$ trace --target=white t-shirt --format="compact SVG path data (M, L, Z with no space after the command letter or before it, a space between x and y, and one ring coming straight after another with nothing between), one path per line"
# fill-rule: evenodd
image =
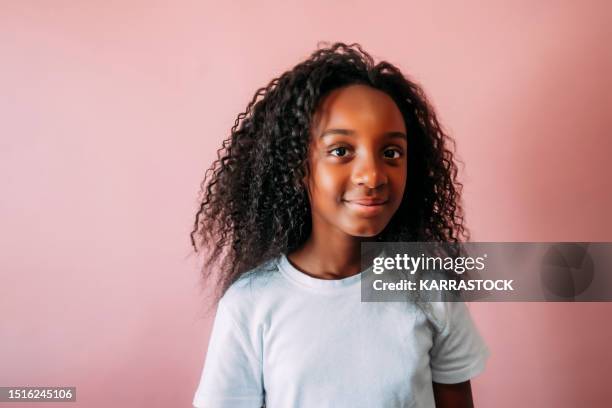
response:
M219 302L201 380L193 401L194 407L211 408L225 407L258 408L265 403L267 408L384 407L435 407L431 381L441 383L457 383L466 381L483 371L489 353L472 321L465 303L430 302L433 320L417 304L406 302L361 302L360 274L337 280L326 280L314 278L299 271L283 255L262 265L233 284Z

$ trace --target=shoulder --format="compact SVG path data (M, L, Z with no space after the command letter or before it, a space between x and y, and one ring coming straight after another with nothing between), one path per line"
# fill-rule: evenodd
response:
M421 300L417 302L421 310L437 334L449 331L455 327L470 323L471 319L469 310L465 302L455 293L439 290L427 291L422 294ZM447 275L430 272L428 279L445 279Z
M262 300L268 298L278 292L281 278L278 266L279 257L275 257L244 273L228 288L219 301L219 307L240 319L251 313L256 308L260 305Z
M460 326L472 324L472 319L467 305L462 301L438 301L419 302L419 308L427 320L434 330L434 333L439 334L446 333L450 330L455 329Z

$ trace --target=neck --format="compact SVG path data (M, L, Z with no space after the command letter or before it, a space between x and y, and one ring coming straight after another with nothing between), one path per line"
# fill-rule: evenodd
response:
M313 227L313 231L307 241L299 248L288 255L289 261L298 269L311 276L322 279L339 279L355 275L361 271L361 243L373 239L369 237L359 237L351 236L339 230L325 231L325 234L319 233Z

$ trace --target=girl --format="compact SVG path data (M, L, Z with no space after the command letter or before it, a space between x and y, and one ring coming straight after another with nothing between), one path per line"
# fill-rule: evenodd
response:
M406 78L396 67L386 62L376 63L360 46L338 43L319 51L257 92L244 113L239 114L230 134L205 177L203 198L192 234L193 246L211 248L204 270L218 263L219 302L201 380L193 402L196 407L403 407L473 407L470 378L483 371L488 352L463 303L432 302L428 309L409 302L365 303L360 301L360 244L366 241L435 241L458 242L467 238L460 205L460 187L449 138L443 131L421 88Z

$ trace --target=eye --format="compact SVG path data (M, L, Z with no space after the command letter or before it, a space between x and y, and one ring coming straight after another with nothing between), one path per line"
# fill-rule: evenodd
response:
M348 153L348 151L346 147L338 147L333 149L329 151L329 153L334 156L339 157L345 157Z
M394 159L401 157L402 153L400 150L396 149L386 149L384 152L384 156L385 158Z

